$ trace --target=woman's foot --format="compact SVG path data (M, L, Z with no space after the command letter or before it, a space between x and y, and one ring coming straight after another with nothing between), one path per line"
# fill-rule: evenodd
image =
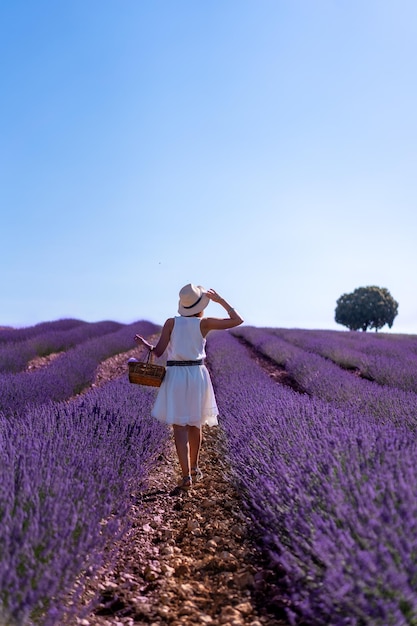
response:
M192 479L190 475L187 475L182 478L179 483L170 493L171 496L175 496L188 491L191 488L192 484Z
M201 481L203 478L203 473L199 467L197 466L192 468L191 467L191 472L192 480L195 482Z
M192 484L192 477L189 475L187 475L182 478L178 486L181 488L179 489L187 490L191 488Z

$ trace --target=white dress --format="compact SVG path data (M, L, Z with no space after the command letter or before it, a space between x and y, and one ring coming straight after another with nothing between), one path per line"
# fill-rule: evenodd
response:
M166 375L161 385L151 414L155 418L164 423L170 424L200 426L205 425L214 426L218 424L218 410L212 384L209 373L205 365L197 365L177 366L166 367ZM206 339L201 334L200 325L201 317L174 317L174 324L167 350L167 361L192 361L204 359Z

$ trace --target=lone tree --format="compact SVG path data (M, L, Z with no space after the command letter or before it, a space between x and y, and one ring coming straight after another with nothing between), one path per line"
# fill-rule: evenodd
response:
M337 300L335 312L335 322L347 327L351 330L360 330L365 331L369 328L377 331L387 323L390 329L398 312L398 302L395 301L387 289L374 286L356 288L352 293L344 294Z

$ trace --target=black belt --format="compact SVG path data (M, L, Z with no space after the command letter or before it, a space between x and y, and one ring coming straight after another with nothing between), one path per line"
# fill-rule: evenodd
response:
M183 360L179 361L173 360L169 360L166 362L166 366L198 366L203 364L203 359L202 359L194 361L192 360Z

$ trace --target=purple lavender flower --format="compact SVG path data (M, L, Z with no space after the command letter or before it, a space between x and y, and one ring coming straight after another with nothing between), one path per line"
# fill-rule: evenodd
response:
M2 531L0 537L0 610L11 623L27 624L33 619L46 626L60 623L64 610L62 600L76 584L82 584L82 573L100 566L104 548L109 549L116 538L127 530L126 522L131 493L143 489L149 472L167 442L168 430L149 416L154 397L154 391L129 384L124 377L98 389L69 404L49 404L27 410L12 420L0 414L0 466L2 474L0 485L0 522Z
M308 385L309 395L297 393L273 382L250 358L246 349L230 334L211 336L208 344L211 369L221 413L220 422L225 432L227 457L244 505L252 519L254 533L277 572L275 602L286 600L291 623L312 623L316 625L369 624L375 626L413 624L417 615L416 575L417 571L417 501L415 494L417 484L416 443L410 420L401 423L400 413L393 419L388 415L383 419L383 405L388 396L378 395L380 386L364 381L354 389L344 388L335 372L325 369L326 359L290 346L281 362L298 364L292 368ZM361 404L353 402L355 390L361 393L366 412L360 413ZM279 344L270 343L268 351L284 347L281 339ZM265 346L269 341L259 330L259 342ZM315 396L316 391L324 398L331 384L328 401ZM252 344L257 332L250 331ZM374 390L377 398L370 399Z

